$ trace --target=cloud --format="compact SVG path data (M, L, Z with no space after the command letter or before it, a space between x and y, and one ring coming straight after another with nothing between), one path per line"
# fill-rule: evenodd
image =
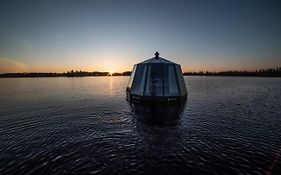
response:
M19 72L26 72L27 70L27 66L23 63L19 61L15 60L8 59L2 58L0 58L0 73L4 73Z

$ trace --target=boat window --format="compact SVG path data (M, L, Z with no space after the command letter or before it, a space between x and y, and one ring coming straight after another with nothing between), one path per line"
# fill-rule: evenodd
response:
M135 73L131 92L134 94L143 95L145 81L146 67L148 66L144 65L137 65Z
M163 65L161 64L150 64L149 74L146 85L146 95L157 96L163 96Z

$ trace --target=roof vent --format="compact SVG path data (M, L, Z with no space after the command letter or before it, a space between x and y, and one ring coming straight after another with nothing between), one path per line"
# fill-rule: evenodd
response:
M155 54L155 58L158 59L159 59L159 55L160 55L157 51Z

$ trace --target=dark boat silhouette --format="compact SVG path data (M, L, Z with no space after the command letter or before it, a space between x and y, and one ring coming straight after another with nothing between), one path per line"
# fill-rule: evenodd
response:
M185 102L187 97L187 92L185 84L182 73L182 70L180 65L172 62L160 57L158 52L156 52L155 57L134 65L133 69L127 88L126 92L127 96L127 100L131 103L154 104L158 104L162 103L166 104Z

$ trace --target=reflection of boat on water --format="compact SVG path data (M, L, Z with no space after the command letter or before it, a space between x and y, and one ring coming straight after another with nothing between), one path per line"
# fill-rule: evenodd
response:
M187 98L187 92L180 65L169 61L160 57L158 52L156 52L155 57L134 65L134 67L126 90L127 94L127 99L131 104L136 114L138 119L148 124L167 125L175 124L178 120L183 109Z
M162 104L158 105L155 104L151 105L144 105L142 104L134 103L133 102L132 107L136 115L137 119L144 123L152 125L176 125L179 119L184 108L186 103L173 104L165 105Z
M181 67L180 65L159 57L159 52L155 52L155 57L142 62L135 65L134 66L127 88L126 93L127 91L127 100L131 102L136 102L146 104L150 104L154 103L158 104L161 103L170 104L179 103L186 100L187 94L185 84L182 73Z

